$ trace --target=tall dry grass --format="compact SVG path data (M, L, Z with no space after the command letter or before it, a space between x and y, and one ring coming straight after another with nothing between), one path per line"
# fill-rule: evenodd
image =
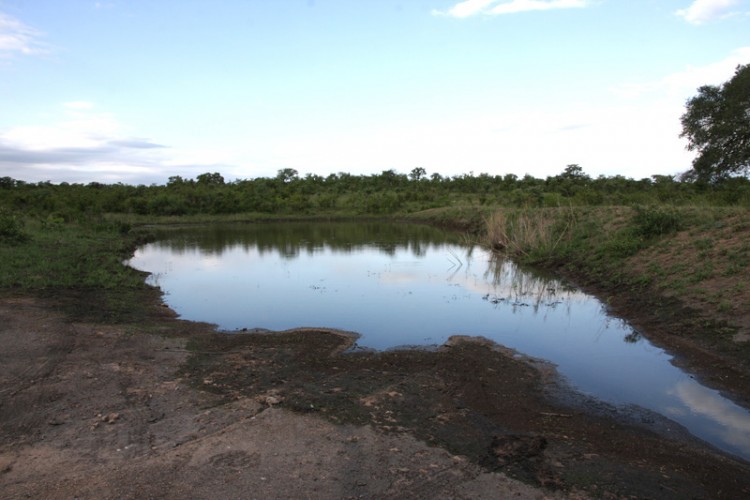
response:
M485 219L487 230L487 239L489 246L508 255L528 257L532 255L542 256L551 254L565 238L575 221L575 213L570 209L554 208L556 209L533 209L499 210Z

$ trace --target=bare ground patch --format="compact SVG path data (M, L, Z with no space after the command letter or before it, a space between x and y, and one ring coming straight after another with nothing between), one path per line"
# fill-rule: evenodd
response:
M590 408L553 403L548 394L554 379L549 367L478 339L457 339L435 352L411 351L341 353L352 339L327 330L237 335L217 334L207 325L176 321L166 310L155 308L146 324L109 325L75 322L52 307L50 300L7 297L0 299L0 470L0 489L6 498L138 498L297 497L318 498L449 497L453 498L652 497L736 498L750 494L750 468L745 464L650 423L612 418Z

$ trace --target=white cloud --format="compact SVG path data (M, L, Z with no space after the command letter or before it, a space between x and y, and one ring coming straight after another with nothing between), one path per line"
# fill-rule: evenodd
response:
M446 11L433 10L433 14L438 15L447 15L452 17L463 18L478 14L485 10L488 7L497 2L497 0L466 0L455 5Z
M215 171L224 167L210 161L203 163L204 158L195 158L188 154L178 152L147 139L130 136L113 114L95 111L95 105L87 101L75 101L62 104L66 117L59 122L51 124L13 127L0 131L0 172L13 178L30 182L46 181L59 182L87 182L164 183L171 174L191 177L207 171Z
M120 125L111 114L94 112L83 108L64 105L68 110L66 114L67 119L63 122L51 125L20 126L11 128L0 134L0 140L24 150L33 151L46 151L61 148L86 149L99 148L109 140L115 138L120 138Z
M750 63L750 46L736 49L726 58L704 66L689 66L683 70L666 76L658 80L650 82L633 82L620 84L610 89L615 96L626 99L636 99L653 95L661 99L667 98L678 99L682 102L696 93L699 87L705 85L718 85L728 80L732 77L737 66Z
M586 0L553 0L549 1L533 0L514 0L510 2L498 5L489 11L490 14L497 15L514 13L526 11L549 10L557 9L580 8L586 7L588 3Z
M393 168L401 172L408 172L416 165L424 165L430 174L436 172L451 176L469 172L497 174L513 173L520 176L528 173L538 178L558 174L570 163L579 163L590 176L620 174L637 179L657 174L671 175L687 170L691 163L691 156L679 139L681 102L666 107L650 103L636 106L631 103L604 105L592 103L566 101L545 110L525 109L519 110L489 109L452 116L449 121L437 121L421 118L383 125L373 124L368 128L339 133L334 136L310 134L271 142L264 151L271 152L265 163L273 164L271 170L292 166L300 171L367 173Z
M717 19L727 17L733 14L730 10L739 2L736 0L695 0L690 6L685 9L678 10L675 14L683 18L688 22L692 24L699 25Z
M434 10L433 15L442 15L459 18L464 18L480 14L489 15L499 15L516 13L528 11L537 11L558 9L581 8L588 6L590 0L512 0L508 1L492 0L465 0L444 11Z
M694 413L701 415L712 421L721 428L716 431L726 444L730 444L746 453L750 452L750 414L727 400L722 398L715 392L693 383L681 382L675 388L674 394Z
M7 58L17 54L26 55L31 55L49 52L47 48L41 41L42 34L34 28L27 26L18 20L0 12L0 58Z
M591 175L622 175L638 179L657 174L672 175L689 170L695 154L685 149L686 141L679 137L681 130L680 116L685 112L685 102L701 85L721 83L730 79L737 65L750 62L750 46L739 48L716 62L699 66L688 66L650 81L624 83L611 89L613 96L597 102L561 100L544 108L515 107L511 104L456 114L443 121L416 116L386 125L375 122L330 136L324 132L309 132L281 139L271 138L252 152L263 161L252 161L253 165L266 164L270 175L278 168L291 167L300 171L368 173L392 168L406 173L416 165L426 166L428 173L438 172L444 175L455 175L470 171L497 174L514 173L521 176L527 173L540 178L560 173L567 164L578 163Z

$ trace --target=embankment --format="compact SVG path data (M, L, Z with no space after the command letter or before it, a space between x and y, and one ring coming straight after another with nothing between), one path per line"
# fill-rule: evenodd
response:
M739 208L694 208L658 206L654 207L584 207L525 209L498 209L484 218L487 230L482 237L484 242L520 263L552 271L599 295L615 313L630 321L653 341L665 346L678 355L678 362L688 365L712 384L747 404L750 400L747 381L750 370L750 225L750 211Z

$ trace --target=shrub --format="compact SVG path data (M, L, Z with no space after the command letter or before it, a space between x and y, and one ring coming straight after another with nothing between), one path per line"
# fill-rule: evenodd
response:
M13 242L20 242L26 240L28 237L24 230L24 225L22 220L18 216L4 211L0 211L0 241Z
M636 212L633 221L635 235L647 239L655 238L678 231L682 228L682 222L678 213L671 209L652 207L635 207Z

